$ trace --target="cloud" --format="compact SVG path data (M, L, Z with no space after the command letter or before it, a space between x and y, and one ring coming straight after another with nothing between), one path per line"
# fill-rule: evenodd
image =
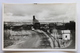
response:
M5 4L4 7L4 21L12 21L17 22L15 21L23 22L21 21L27 22L28 21L32 21L33 17L34 14L37 20L38 19L40 21L60 21L64 20L67 21L74 20L75 22L76 12L76 5L75 4L71 4L65 3L67 4L42 4L38 5L30 4Z

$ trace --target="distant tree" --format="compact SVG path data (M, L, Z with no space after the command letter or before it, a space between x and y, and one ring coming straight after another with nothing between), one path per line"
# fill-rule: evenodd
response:
M75 30L75 22L74 21L70 21L70 28L71 30Z
M65 26L66 29L75 30L75 22L74 21L70 21L70 23L66 23Z

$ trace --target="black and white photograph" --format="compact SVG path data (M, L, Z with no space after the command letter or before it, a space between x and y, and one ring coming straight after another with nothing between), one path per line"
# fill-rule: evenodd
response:
M77 37L76 32L76 17L77 19L76 14L76 3L53 3L41 4L35 3L33 4L4 4L3 7L3 24L2 22L3 28L3 36L2 34L3 41L2 39L3 45L3 49L21 49L19 50L24 49L39 49L43 50L41 49L45 49L62 50L60 49L64 50L68 49L69 50L75 50L76 48L76 44L77 46L76 41Z

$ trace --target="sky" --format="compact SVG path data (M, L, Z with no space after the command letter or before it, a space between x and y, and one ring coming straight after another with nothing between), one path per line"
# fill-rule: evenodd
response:
M36 16L34 17L38 20L40 21L38 22L61 22L65 21L63 22L75 21L76 19L76 4L74 3L56 3L54 4L4 4L3 17L5 18L3 20L7 22L32 22L33 16L34 15Z

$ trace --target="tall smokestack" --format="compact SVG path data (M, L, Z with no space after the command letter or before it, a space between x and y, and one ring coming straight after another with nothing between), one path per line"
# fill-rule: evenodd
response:
M35 19L35 15L33 15L33 22Z
M35 15L33 15L33 23L34 25L36 18L35 20Z

